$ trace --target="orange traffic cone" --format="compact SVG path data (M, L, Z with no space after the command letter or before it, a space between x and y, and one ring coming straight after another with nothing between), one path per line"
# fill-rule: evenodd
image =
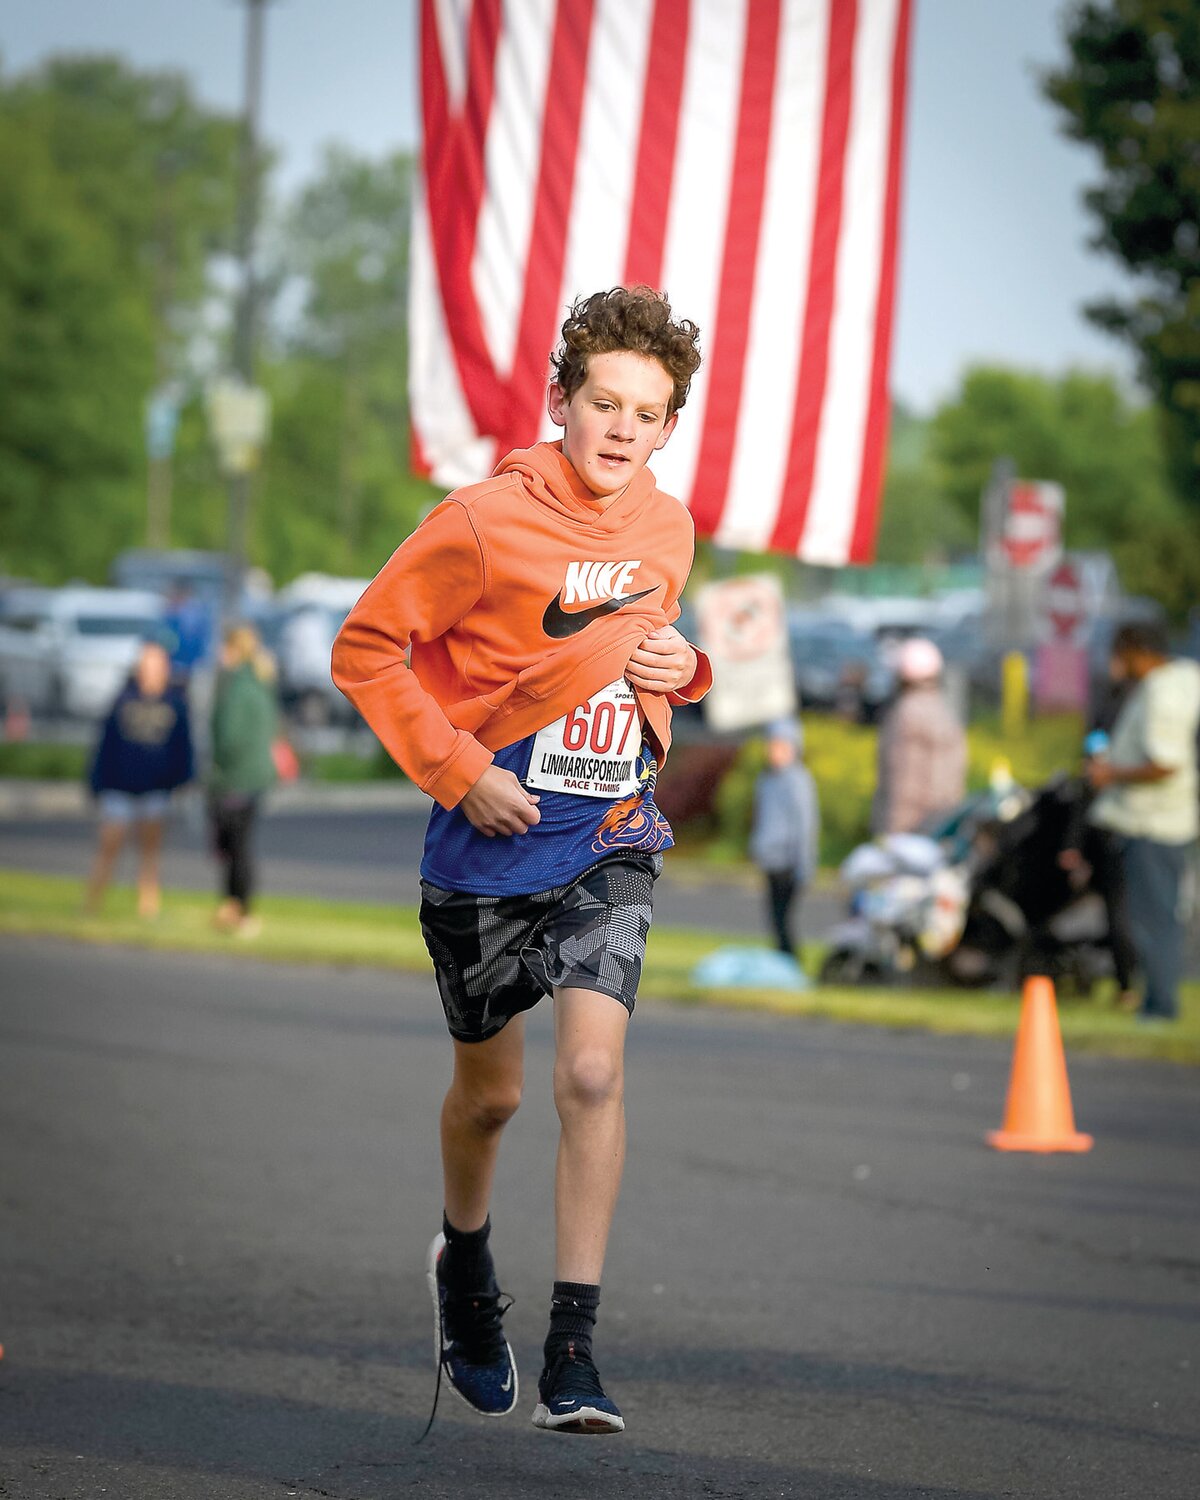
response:
M1052 980L1043 976L1032 976L1025 981L1021 1014L1010 1077L1003 1129L987 1133L987 1143L999 1150L1041 1152L1086 1152L1092 1148L1093 1137L1076 1131Z

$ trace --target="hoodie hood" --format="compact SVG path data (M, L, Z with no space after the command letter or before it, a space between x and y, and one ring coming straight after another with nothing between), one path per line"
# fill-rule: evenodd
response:
M619 530L640 516L656 495L655 477L647 467L639 471L616 499L601 499L589 490L564 454L561 441L539 443L530 448L514 450L501 460L494 472L495 477L511 473L519 475L530 497L569 519L600 531Z

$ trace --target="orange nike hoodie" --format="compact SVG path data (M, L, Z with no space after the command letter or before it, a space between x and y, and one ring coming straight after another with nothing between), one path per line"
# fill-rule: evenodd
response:
M447 808L455 807L501 749L550 724L623 675L631 653L651 631L675 620L694 553L694 530L687 508L658 489L648 468L639 472L617 500L605 506L586 488L556 442L509 453L491 479L452 492L395 552L346 619L332 649L332 677L413 782ZM690 683L671 695L637 692L643 721L663 762L670 746L671 703L698 701L712 681L708 660L697 650L698 667Z

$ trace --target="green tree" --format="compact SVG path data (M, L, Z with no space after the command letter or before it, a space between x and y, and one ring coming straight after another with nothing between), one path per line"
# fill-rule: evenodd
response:
M75 575L102 578L112 553L136 538L143 501L138 483L141 445L141 399L154 374L154 338L148 311L108 235L81 203L74 184L55 166L43 142L0 113L0 423L0 562L5 569L55 583Z
M1137 278L1135 296L1093 304L1085 310L1093 321L1130 343L1138 352L1143 378L1163 408L1173 472L1181 495L1193 508L1200 508L1200 9L1193 0L1087 0L1071 9L1064 32L1070 60L1044 80L1045 93L1063 111L1067 134L1098 149L1104 171L1103 181L1085 195L1087 204L1100 226L1095 243L1122 261Z
M7 568L55 583L77 575L103 581L114 553L144 539L147 479L142 430L145 399L158 382L185 369L194 324L210 293L209 265L231 238L237 121L199 105L182 75L137 72L115 57L56 58L29 74L0 80L0 543Z
M274 396L273 436L257 507L257 555L281 581L306 567L373 574L436 496L432 488L409 474L406 307L412 159L399 153L375 161L336 147L327 150L320 172L283 217L279 233L279 279L303 290L301 314L279 332L282 355L267 378Z
M977 543L977 526L974 518L962 510L946 492L929 449L929 422L918 417L899 403L894 403L876 555L880 564L919 565L948 559L973 551Z
M0 114L43 145L56 169L72 182L80 208L104 233L129 286L146 301L154 321L162 373L177 363L192 331L192 317L210 292L209 269L213 255L230 247L233 231L236 153L240 126L237 117L199 105L185 76L171 72L139 72L112 56L57 57L0 87Z
M997 456L1009 456L1024 477L1057 480L1066 490L1066 539L1068 546L1111 551L1128 591L1154 595L1176 612L1184 611L1200 584L1200 548L1182 544L1192 521L1172 489L1157 412L1127 400L1111 377L1076 371L1057 377L982 365L966 372L959 393L935 412L930 429L930 455L942 491L964 519L976 527L981 494Z

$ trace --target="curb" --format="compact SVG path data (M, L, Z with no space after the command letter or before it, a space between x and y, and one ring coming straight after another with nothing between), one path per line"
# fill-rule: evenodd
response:
M266 811L269 816L332 811L389 812L417 811L429 808L430 799L416 787L406 782L355 784L300 782L277 786L269 794ZM93 814L93 803L88 789L78 782L0 778L0 820L10 821L90 818Z

